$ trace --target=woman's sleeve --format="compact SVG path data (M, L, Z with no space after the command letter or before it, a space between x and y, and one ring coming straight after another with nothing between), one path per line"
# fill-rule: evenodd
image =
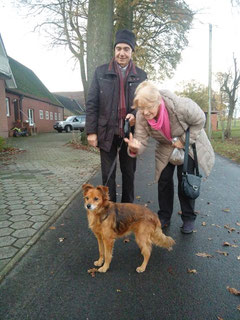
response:
M177 108L179 108L179 115L180 113L179 120L184 124L185 128L185 131L189 126L190 130L190 144L195 143L199 136L201 131L204 127L206 121L206 117L202 109L192 100L188 98L178 97L178 103ZM185 142L185 132L180 139L183 142Z
M141 144L141 146L138 153L139 154L143 153L147 146L148 139L149 137L149 133L148 126L147 122L141 114L140 112L137 112L136 116L136 120L134 136Z

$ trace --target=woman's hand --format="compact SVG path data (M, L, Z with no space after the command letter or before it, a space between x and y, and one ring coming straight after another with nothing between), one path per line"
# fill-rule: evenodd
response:
M126 115L126 119L129 119L129 122L130 126L134 126L135 124L135 116L132 114L130 113Z
M172 143L172 145L174 148L183 149L184 148L184 144L181 142L182 141L178 139L177 141Z
M131 132L129 135L129 140L128 138L124 138L124 140L128 145L130 152L137 153L138 153L138 152L140 148L141 144L137 139L133 138L133 136Z

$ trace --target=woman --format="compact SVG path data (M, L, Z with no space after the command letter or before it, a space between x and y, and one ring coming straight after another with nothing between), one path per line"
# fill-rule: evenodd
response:
M148 81L144 81L136 89L133 108L137 108L136 124L134 137L130 134L129 139L125 138L125 140L128 144L129 154L133 157L143 152L147 145L147 141L150 136L157 141L155 155L156 168L155 177L158 182L158 193L159 209L158 214L163 228L169 226L173 210L174 188L173 177L175 165L170 162L172 153L174 148L183 149L185 141L185 132L189 126L190 132L190 144L196 143L197 152L199 165L203 170L207 177L213 166L215 157L214 152L210 143L204 130L205 118L205 114L195 102L188 98L180 97L166 90L159 90L155 85ZM181 230L184 233L188 234L193 232L196 215L194 212L195 201L184 197L181 190L181 185L183 165L177 165L178 189L178 195L181 207L183 224ZM188 168L188 172L193 174L194 166L192 147L189 151ZM172 142L175 137L178 138L176 142Z

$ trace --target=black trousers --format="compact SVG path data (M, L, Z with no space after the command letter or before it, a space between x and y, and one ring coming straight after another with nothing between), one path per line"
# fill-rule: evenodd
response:
M110 152L107 152L101 149L100 152L101 162L102 182L104 186L106 184L111 167L117 155L118 148L119 148L121 144L121 148L119 151L119 156L120 168L122 175L122 195L121 202L127 202L132 203L134 200L134 176L136 169L136 158L132 158L128 155L127 150L127 145L120 136L115 135L111 148ZM109 189L110 200L116 202L116 164L114 169L108 181L107 185Z
M174 190L174 183L173 178L175 167L176 166L169 163L164 169L161 174L160 178L158 182L158 198L159 206L160 210L158 212L159 218L166 220L170 220L173 212ZM181 185L182 177L183 165L179 165L181 166L177 166L178 190L178 196L180 203L182 213L181 217L183 221L190 220L196 220L196 214L194 213L195 201L189 199L184 196L181 190ZM193 174L194 170L194 161L189 155L188 162L188 172Z

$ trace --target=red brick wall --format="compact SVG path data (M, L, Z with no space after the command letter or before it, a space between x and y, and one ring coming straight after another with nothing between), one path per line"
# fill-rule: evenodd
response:
M8 128L6 110L5 92L5 81L2 79L0 79L0 136L4 137L4 138L8 137Z
M64 108L56 106L49 103L40 101L25 97L23 97L22 104L22 121L25 122L28 118L28 110L30 109L34 110L34 123L38 133L43 132L51 132L55 131L53 128L54 123L59 120L63 119ZM18 108L20 109L20 97L11 93L6 93L6 97L10 97L10 116L8 119L8 130L10 131L13 127L15 122L14 105L14 100L16 99L18 103ZM43 119L40 118L40 109L43 113ZM55 120L55 113L57 116L57 120ZM18 116L20 120L20 111ZM48 120L47 116L46 112L48 112ZM51 117L51 112L52 114L52 120Z

